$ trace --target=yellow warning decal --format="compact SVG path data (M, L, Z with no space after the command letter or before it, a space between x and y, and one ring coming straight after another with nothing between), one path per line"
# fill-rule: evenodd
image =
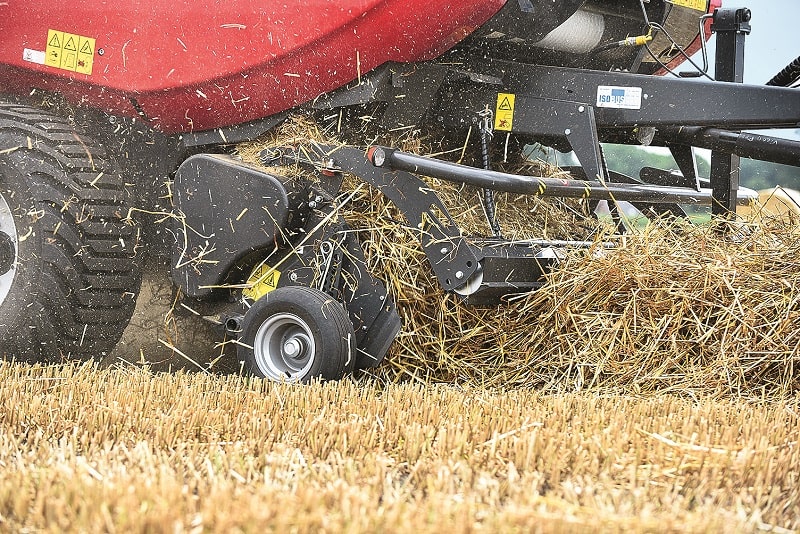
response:
M503 93L498 93L495 115L495 121L494 130L511 131L513 126L513 121L515 101L515 94Z
M93 61L96 39L50 29L48 33L45 55L45 65L52 67L88 75L92 74Z
M707 12L708 8L708 0L670 0L672 4L703 12L703 13Z
M247 283L252 287L243 290L243 295L247 298L256 301L277 288L281 272L265 264L262 264L254 270Z

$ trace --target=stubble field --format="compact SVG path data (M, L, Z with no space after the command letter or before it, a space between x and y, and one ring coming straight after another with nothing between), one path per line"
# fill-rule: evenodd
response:
M156 374L140 368L99 369L89 364L37 368L6 363L0 365L0 531L174 532L228 531L323 532L357 531L490 532L529 531L791 531L800 527L800 399L766 402L682 398L672 395L624 396L583 393L545 395L529 389L500 390L448 385L384 384L372 377L299 387L203 373Z

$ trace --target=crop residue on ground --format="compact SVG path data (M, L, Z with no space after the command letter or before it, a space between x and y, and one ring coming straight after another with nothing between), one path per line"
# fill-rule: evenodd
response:
M93 365L36 367L0 363L0 469L0 528L95 531L261 530L266 526L275 531L405 531L614 530L788 530L800 528L799 399L760 404L733 400L679 398L670 394L645 397L581 394L546 395L529 389L499 390L406 384L383 385L371 380L292 386L201 374L153 374L140 369L97 370Z

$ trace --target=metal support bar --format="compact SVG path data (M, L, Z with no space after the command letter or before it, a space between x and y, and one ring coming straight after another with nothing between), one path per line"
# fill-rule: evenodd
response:
M711 204L711 189L696 190L683 187L670 187L642 184L629 184L610 182L588 181L568 179L525 176L485 170L408 153L384 147L371 147L366 156L375 166L383 169L403 171L493 190L519 194L575 198L589 198L603 200L637 202L691 204Z
M662 138L670 142L675 141L697 147L753 159L794 166L800 166L800 141L779 138L746 132L736 132L714 128L686 127L677 127L670 129L663 129L659 132Z
M512 133L540 134L545 113L551 113L545 105L550 101L570 102L576 105L593 106L597 126L600 130L652 126L710 126L728 129L796 128L800 123L800 100L797 89L714 81L692 80L670 77L553 67L494 60L472 67L477 71L501 80L499 85L470 86L451 100L452 107L448 114L458 116L460 108L469 114L489 103L496 102L498 92L516 94ZM635 97L617 107L605 107L608 103L598 104L598 95L603 93L603 87L616 87L635 90L634 95L641 89L641 100ZM531 108L523 112L526 106L537 106L541 111ZM537 100L523 103L521 97Z
M728 82L743 83L745 39L750 32L751 11L745 8L738 9L717 9L714 13L714 21L712 27L717 36L715 66L715 76L717 80ZM710 180L713 194L712 215L727 216L735 212L740 175L740 157L735 154L712 151Z
M522 128L532 128L540 135L555 137L565 137L589 178L603 182L609 179L601 149L594 106L568 101L554 100L523 96L517 96L513 131L517 131L520 124Z

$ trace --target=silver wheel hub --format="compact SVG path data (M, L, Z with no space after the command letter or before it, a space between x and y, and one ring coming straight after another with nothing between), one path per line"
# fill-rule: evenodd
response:
M303 347L301 341L297 338L291 338L284 343L283 351L285 355L291 358L297 358L301 353Z
M0 193L0 306L4 303L10 291L17 269L17 253L19 245L17 235L17 231L12 212L3 195Z
M298 381L307 375L313 364L316 351L316 345L309 325L299 317L290 313L279 313L270 317L260 325L255 335L253 343L254 359L260 371L268 378L278 381Z

